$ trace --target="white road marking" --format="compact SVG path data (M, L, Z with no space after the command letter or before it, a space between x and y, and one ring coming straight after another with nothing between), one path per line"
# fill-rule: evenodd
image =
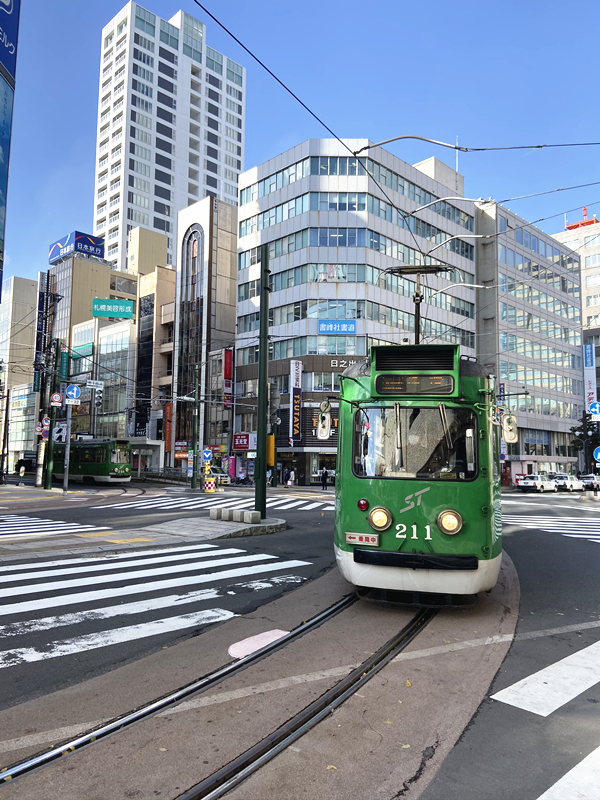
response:
M145 566L152 564L159 564L185 560L209 557L216 554L213 549L206 552L177 553L170 555L159 554L145 559L125 560L117 562L105 562L100 564L78 565L49 569L40 570L36 572L23 572L6 575L0 575L0 583L14 582L59 576L65 576L73 573L77 575L92 572L101 572L105 570L117 571L127 567ZM246 551L231 548L217 551L221 553L241 553ZM143 570L138 573L128 573L144 575ZM180 569L194 568L189 565ZM75 586L77 582L69 582L69 584ZM201 564L196 565L201 568Z
M541 795L537 800L597 800L599 795L600 779L600 748L597 748Z
M567 657L491 696L491 698L545 717L600 681L600 641Z
M303 566L308 566L311 562L296 560L288 561L272 561L268 563L166 580L157 580L142 584L132 584L127 586L93 591L82 592L14 603L0 606L0 616L8 616L61 606L72 605L105 600L109 598L148 593L184 586L189 586L221 581L230 578L235 578L280 570L287 570Z
M29 663L82 652L171 632L197 626L211 624L229 619L237 615L225 609L215 608L141 624L86 635L58 642L53 642L51 646L40 650L33 648L23 648L0 652L0 669L24 663Z
M157 550L146 550L86 558L73 558L50 561L40 561L33 563L6 566L0 567L0 573L4 573L22 570L30 570L39 569L43 567L51 568L64 565L74 565L98 563L101 565L126 559L141 559L159 554L164 554L166 555L177 552L192 552L202 549L217 549L217 545L205 543L206 544L188 545L180 547L174 547Z
M111 606L55 616L10 623L0 626L0 637L4 637L28 634L61 627L74 625L92 620L107 619L119 616L139 614L164 608L172 608L194 602L198 602L210 599L215 599L221 596L217 589L206 589L181 595L172 595L152 598L147 600Z
M302 504L306 501L300 500L296 501L279 506L279 510L282 510L292 508Z
M195 571L232 564L240 564L262 560L277 559L276 555L262 554L245 555L226 558L221 556L233 554L244 553L245 551L235 548L229 548L218 551L219 557L202 563L186 564L178 564L161 568L124 572L57 581L0 589L0 598L8 598L30 594L53 592L85 586L122 582L161 575L176 573ZM209 556L217 555L212 552L205 555Z

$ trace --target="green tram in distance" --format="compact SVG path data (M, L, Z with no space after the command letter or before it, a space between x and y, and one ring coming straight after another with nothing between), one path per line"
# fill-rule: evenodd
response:
M131 481L132 467L132 453L129 441L124 439L91 439L72 441L70 445L69 470L69 480L93 483L119 483ZM55 442L53 464L53 477L59 478L64 475L65 444Z
M492 589L498 579L502 555L499 465L499 426L492 416L495 412L492 376L475 359L460 356L458 345L372 346L369 358L350 367L341 376L339 419L338 472L334 541L336 560L342 576L356 587L359 595L369 599L386 599L413 605L467 605L476 602L476 593Z

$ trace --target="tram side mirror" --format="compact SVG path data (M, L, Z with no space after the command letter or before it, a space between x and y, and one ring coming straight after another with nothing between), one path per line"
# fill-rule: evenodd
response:
M517 422L515 417L509 414L505 414L502 418L502 422L501 426L502 432L502 438L506 444L514 444L518 442Z

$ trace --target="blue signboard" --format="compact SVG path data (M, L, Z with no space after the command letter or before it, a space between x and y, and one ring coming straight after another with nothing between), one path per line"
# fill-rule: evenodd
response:
M594 367L594 344L584 344L584 367L587 368Z
M74 384L67 386L66 395L69 399L79 399L81 396L81 390L79 386Z
M589 412L594 415L596 415L600 414L600 403L596 401L596 402L591 403L589 406Z
M318 320L318 334L356 334L356 320Z
M81 253L99 258L104 258L104 238L95 236L77 231L75 231L51 244L49 250L49 263L51 264L60 259L71 254ZM0 0L0 6L1 4L3 0Z
M13 89L15 80L17 47L20 7L20 0L0 0L0 63L13 81Z
M598 447L594 449L593 456L595 460L595 461L600 462L600 447Z

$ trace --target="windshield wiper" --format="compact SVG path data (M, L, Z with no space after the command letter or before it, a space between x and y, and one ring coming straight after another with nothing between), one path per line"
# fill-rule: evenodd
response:
M440 403L438 406L439 411L443 429L447 445L449 450L453 450L453 444L447 418L447 413L446 408L444 404Z
M396 448L400 451L399 458L399 467L403 467L402 435L401 418L401 410L400 403L395 403L395 411L396 433Z

